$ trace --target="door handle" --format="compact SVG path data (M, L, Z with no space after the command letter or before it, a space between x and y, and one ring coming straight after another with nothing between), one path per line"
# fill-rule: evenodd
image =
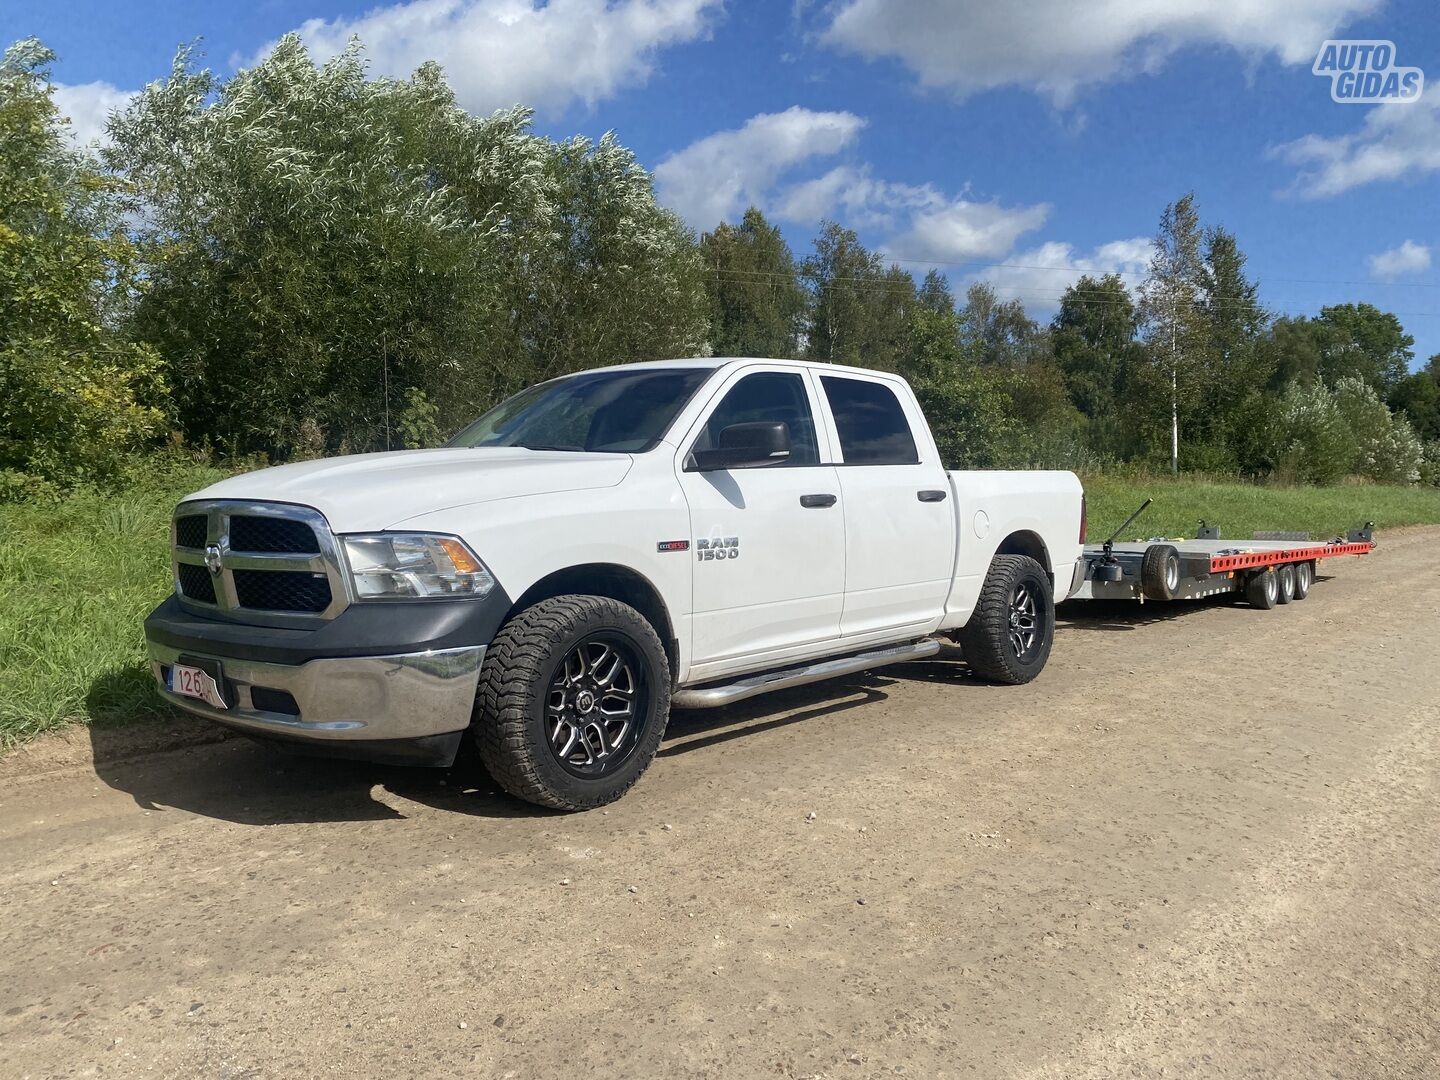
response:
M809 494L800 496L800 505L805 508L827 508L835 505L838 500L837 496L833 494Z
M944 501L948 493L944 490L932 489L917 491L917 497L919 501L927 503Z

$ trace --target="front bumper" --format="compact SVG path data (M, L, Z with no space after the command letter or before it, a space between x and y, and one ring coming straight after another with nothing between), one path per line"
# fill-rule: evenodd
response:
M278 664L189 649L181 650L151 639L147 645L161 697L179 708L251 734L332 747L336 752L352 751L345 756L381 756L359 753L362 744L425 740L453 735L455 744L470 721L485 647L476 646L389 655L314 659L298 664ZM178 662L200 667L215 675L226 707L221 708L167 690L168 668Z

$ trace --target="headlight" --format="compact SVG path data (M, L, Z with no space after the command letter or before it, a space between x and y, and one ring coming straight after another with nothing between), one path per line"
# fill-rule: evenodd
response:
M495 579L464 542L452 537L418 533L386 533L344 536L343 541L357 599L484 598L495 586Z

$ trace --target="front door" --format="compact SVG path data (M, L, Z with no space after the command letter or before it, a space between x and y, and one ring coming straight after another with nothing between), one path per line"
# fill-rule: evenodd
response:
M748 368L735 373L718 393L715 405L688 435L677 460L680 482L689 506L693 555L692 626L692 662L705 668L691 674L704 678L796 653L838 637L845 576L844 508L835 467L824 464L811 381L803 371ZM725 426L756 421L782 421L789 431L790 455L784 462L762 467L701 472L686 466L691 450L713 448Z

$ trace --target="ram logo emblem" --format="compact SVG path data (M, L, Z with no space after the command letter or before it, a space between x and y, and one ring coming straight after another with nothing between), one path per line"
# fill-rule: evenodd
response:
M716 537L708 539L697 538L696 543L697 560L702 561L709 561L739 558L739 537Z

